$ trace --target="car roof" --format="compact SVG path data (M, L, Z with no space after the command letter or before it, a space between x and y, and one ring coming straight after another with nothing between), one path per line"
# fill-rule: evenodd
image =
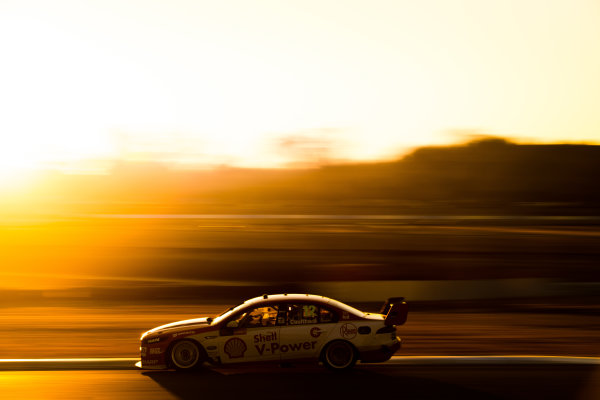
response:
M305 294L280 294L266 295L265 295L250 299L243 303L244 306L248 306L264 304L269 304L287 302L305 302L325 304L357 316L364 316L364 312L339 301L321 295Z
M303 294L276 294L268 295L266 294L261 296L249 299L238 305L226 311L226 312L215 318L214 322L219 323L228 318L233 314L252 307L259 306L263 306L280 303L289 302L306 302L322 304L326 304L332 307L359 317L365 317L365 313L339 301L321 295Z
M268 295L266 294L261 296L250 299L244 302L246 304L251 304L263 302L276 302L299 301L304 301L317 302L325 304L329 303L332 299L324 296L309 294L274 294Z

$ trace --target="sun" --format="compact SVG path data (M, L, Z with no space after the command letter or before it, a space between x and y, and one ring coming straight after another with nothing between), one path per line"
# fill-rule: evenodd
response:
M4 140L0 148L0 190L13 189L21 186L29 181L32 171L39 167L41 161L40 154L36 154L36 148L27 143L27 138L18 135Z
M32 181L32 171L28 169L16 168L8 168L0 164L0 194L4 195L9 194L23 188L28 186Z

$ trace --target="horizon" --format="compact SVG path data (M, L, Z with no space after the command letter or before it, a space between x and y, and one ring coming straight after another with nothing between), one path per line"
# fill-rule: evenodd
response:
M305 154L289 159L286 163L274 165L252 165L238 164L234 162L206 162L206 160L186 161L179 160L141 157L137 158L102 157L67 161L60 161L48 162L32 167L23 168L22 172L42 173L47 172L55 172L67 175L107 175L122 166L155 166L174 171L188 171L243 170L310 170L330 166L357 165L365 165L400 162L409 156L422 149L438 149L467 147L484 143L502 144L518 146L600 146L600 142L590 141L529 141L512 138L507 136L478 134L474 133L469 135L465 135L463 139L453 142L413 146L393 156L369 159L362 159L326 157L318 159Z
M541 143L516 141L507 137L472 134L469 139L461 142L445 144L427 145L415 147L395 157L366 160L324 158L316 159L310 155L301 154L298 158L284 165L272 166L249 166L221 163L184 163L174 160L148 159L91 159L68 163L64 162L47 163L36 167L19 170L16 174L3 174L0 169L0 194L4 195L6 199L21 198L21 193L27 197L33 196L30 190L36 191L36 187L44 186L48 187L46 183L57 184L51 180L60 177L116 177L123 174L147 178L154 174L202 174L207 177L215 174L239 171L244 172L259 172L283 174L287 171L307 172L316 171L328 167L365 167L397 163L401 163L423 150L432 149L438 149L481 148L481 145L529 147L577 147L582 146L591 147L600 146L595 143L569 142Z
M386 161L305 164L290 168L248 168L225 166L214 168L180 168L176 165L151 161L116 161L106 164L103 173L72 173L61 169L41 171L16 185L0 187L0 212L7 222L11 215L59 215L70 216L99 214L154 215L188 214L193 215L364 215L527 215L540 216L595 215L600 206L600 194L593 183L598 165L600 146L584 144L518 144L503 138L480 137L475 140L457 145L422 146L401 158Z

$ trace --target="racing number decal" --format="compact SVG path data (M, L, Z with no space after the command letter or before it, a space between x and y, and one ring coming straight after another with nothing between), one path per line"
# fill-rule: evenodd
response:
M247 349L245 342L241 339L236 337L237 338L232 338L227 341L224 346L224 352L231 358L243 358L244 354Z
M304 305L303 308L303 318L307 319L311 318L315 318L317 317L317 313L316 306L312 305Z

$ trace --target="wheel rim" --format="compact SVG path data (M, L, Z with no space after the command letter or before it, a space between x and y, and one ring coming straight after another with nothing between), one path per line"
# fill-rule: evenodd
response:
M337 342L331 344L328 348L326 354L326 358L328 362L332 367L339 368L343 368L347 367L351 364L353 360L354 354L353 350L350 344L343 342Z
M171 358L175 366L182 369L194 367L197 362L199 358L199 352L197 346L193 343L189 341L182 341L175 344L171 352Z

